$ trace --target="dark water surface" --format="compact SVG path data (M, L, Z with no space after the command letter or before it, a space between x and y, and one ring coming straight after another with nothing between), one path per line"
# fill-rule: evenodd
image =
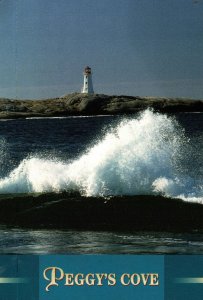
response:
M203 254L203 234L199 234L195 233L191 234L181 234L153 232L131 232L125 233L89 231L80 231L42 230L32 230L14 229L2 228L0 231L0 253L37 254L53 254L58 253L65 254L167 254Z

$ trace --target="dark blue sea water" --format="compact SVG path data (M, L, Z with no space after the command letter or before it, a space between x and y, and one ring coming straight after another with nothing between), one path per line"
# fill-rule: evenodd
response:
M71 117L63 118L36 118L0 121L0 194L59 192L65 190L75 190L86 196L133 195L154 195L161 194L167 197L180 198L185 201L203 203L203 113L187 113L170 116L146 111L140 115L126 116ZM203 253L203 235L199 233L185 234L146 232L110 232L58 230L31 230L1 227L0 232L0 253L162 253Z

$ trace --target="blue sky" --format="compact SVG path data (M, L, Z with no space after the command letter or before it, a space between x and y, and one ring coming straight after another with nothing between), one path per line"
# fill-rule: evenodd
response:
M0 36L1 40L0 55L0 96L14 98L42 98L59 96L80 90L82 85L82 70L87 65L91 65L93 72L93 81L95 92L109 94L121 94L147 96L157 96L203 98L203 0L84 0L0 0Z

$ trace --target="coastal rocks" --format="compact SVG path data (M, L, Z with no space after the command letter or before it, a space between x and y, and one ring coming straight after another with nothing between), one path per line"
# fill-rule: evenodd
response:
M62 116L81 115L118 114L131 114L149 108L151 108L157 111L165 113L192 112L203 112L203 100L196 100L180 98L168 98L129 96L120 95L120 96L97 94L90 95L86 94L73 93L59 98L40 100L13 100L2 98L0 98L0 119L35 117L33 116L40 117Z
M176 232L203 232L203 204L185 202L178 199L165 198L161 196L140 195L134 196L115 196L108 199L100 197L83 197L76 193L65 193L53 194L43 194L1 195L0 200L0 224L10 226L17 226L29 228L47 228L68 229L122 231L153 231Z

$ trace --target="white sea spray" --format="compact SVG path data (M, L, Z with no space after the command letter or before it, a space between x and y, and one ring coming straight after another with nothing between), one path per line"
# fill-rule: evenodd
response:
M182 129L174 118L147 110L138 117L121 121L115 128L109 130L100 141L96 141L94 145L89 149L78 159L71 162L62 162L55 159L50 159L35 157L30 157L23 160L7 177L0 180L0 193L54 192L59 192L63 190L76 190L87 196L130 195L151 195L162 194L168 197L179 197L187 201L203 202L203 193L201 183L195 185L193 180L182 172L180 162L187 148L187 140Z

